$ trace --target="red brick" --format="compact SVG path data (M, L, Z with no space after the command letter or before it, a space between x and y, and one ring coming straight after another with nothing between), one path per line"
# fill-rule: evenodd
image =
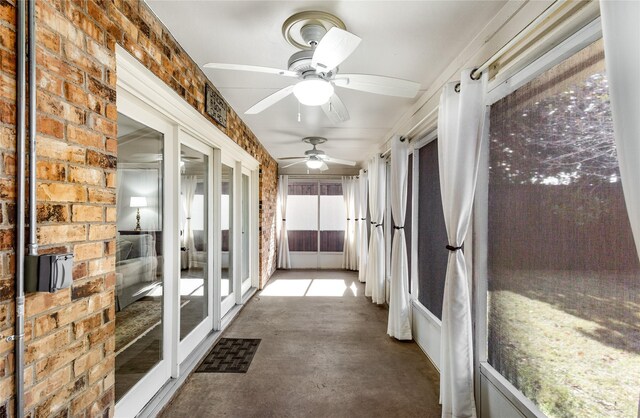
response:
M103 135L87 129L71 125L67 126L67 138L69 141L77 143L86 146L100 149L104 149L104 139Z
M59 120L55 119L42 115L38 115L37 120L37 129L38 133L49 136L57 138L63 138L64 132L64 127L63 123Z

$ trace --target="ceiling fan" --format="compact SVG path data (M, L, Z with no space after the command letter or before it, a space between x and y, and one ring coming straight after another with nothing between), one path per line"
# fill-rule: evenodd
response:
M334 158L326 155L324 151L317 149L316 146L320 144L325 143L328 139L321 137L305 137L301 141L313 145L312 149L305 151L305 156L295 157L289 157L279 158L279 160L298 160L281 168L287 168L302 163L306 163L307 168L312 169L319 169L320 171L324 171L328 170L327 162L332 163L352 166L356 166L356 162L352 161Z
M415 97L420 88L420 83L396 78L366 74L339 74L338 66L351 55L361 42L361 38L347 31L343 21L328 13L315 11L296 13L284 22L282 30L287 42L301 50L295 53L289 58L287 70L265 67L235 64L213 63L204 64L205 68L266 73L285 77L299 79L297 83L279 90L255 104L244 113L255 114L259 113L293 93L301 104L309 106L321 106L324 112L333 123L338 123L349 119L349 114L344 104L335 92L333 87L338 87L384 95L411 98Z

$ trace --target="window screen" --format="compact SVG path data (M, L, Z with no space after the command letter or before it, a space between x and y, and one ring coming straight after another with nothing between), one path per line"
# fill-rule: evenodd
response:
M419 291L418 300L432 313L441 320L442 305L448 256L448 251L445 247L448 241L444 219L440 188L438 161L438 141L434 140L418 150L419 165L418 198L419 215L418 220L418 258L417 262Z
M547 71L491 107L489 198L488 356L490 364L537 405L546 415L554 417L636 417L640 387L640 269L625 206L614 142L602 43L598 41Z
M343 252L344 241L344 237L346 226L346 211L341 182L332 182L334 183L321 182L320 185L320 251L323 252Z
M287 209L287 229L290 251L307 252L316 252L318 249L318 181L298 181L290 180L288 186Z

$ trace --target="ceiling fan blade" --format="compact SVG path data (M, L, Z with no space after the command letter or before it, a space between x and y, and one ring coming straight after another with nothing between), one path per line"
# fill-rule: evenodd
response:
M279 75L287 77L298 77L298 74L296 72L267 67L255 66L238 64L216 63L209 63L202 66L206 68L224 70L230 70L243 71L264 73L271 74Z
M305 159L308 157L283 157L281 158L277 158L277 160L288 160L301 159Z
M289 95L293 92L294 86L292 85L279 90L262 100L257 103L246 111L245 114L256 114L261 112Z
M383 76L364 74L339 74L333 81L336 86L373 93L377 94L411 98L415 97L421 87L419 83L407 80Z
M331 122L335 124L349 120L349 114L344 104L339 97L334 93L327 103L321 105L322 109Z
M348 160L346 160L329 157L328 156L322 159L326 162L327 162L344 165L355 166L356 164L356 162Z
M323 162L324 163L320 166L319 170L321 171L325 171L329 169L328 165L327 164Z
M333 69L343 62L349 56L350 56L360 43L362 39L351 33L341 29L333 27L323 36L315 49L312 59L311 65L315 68L317 72L322 72L326 73Z
M287 165L282 167L283 169L286 168L299 164L306 162L306 159L303 160L299 161L298 161Z

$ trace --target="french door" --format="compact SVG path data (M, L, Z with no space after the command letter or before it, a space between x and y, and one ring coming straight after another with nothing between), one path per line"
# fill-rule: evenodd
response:
M116 349L115 385L118 416L128 416L128 411L139 411L171 376L173 355L172 340L172 295L176 293L172 273L174 262L169 250L178 237L173 229L172 207L176 190L173 173L171 144L175 134L172 126L153 112L128 100L122 100L118 105L118 144L116 240Z

